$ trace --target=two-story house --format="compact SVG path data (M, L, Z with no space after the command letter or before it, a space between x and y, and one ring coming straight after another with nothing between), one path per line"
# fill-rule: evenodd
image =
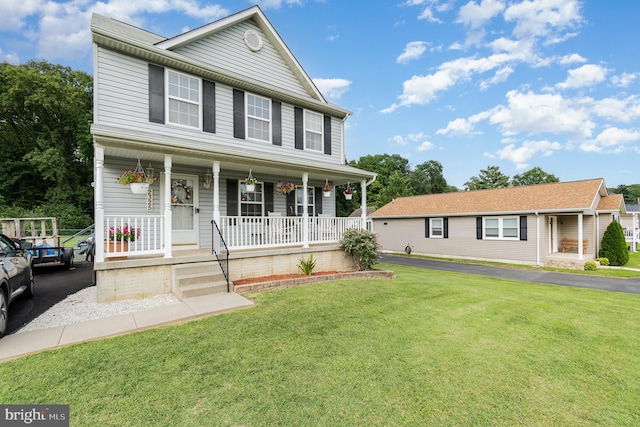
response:
M94 56L94 120L92 126L95 160L95 219L96 241L95 268L100 301L176 291L180 275L194 275L185 266L207 270L215 262L214 251L228 280L251 276L296 272L298 262L313 252L319 270L348 270L348 261L339 250L339 242L345 229L364 226L366 219L366 189L376 174L345 165L344 123L351 113L327 101L292 54L258 6L182 34L168 38L95 14L91 26ZM360 193L363 215L359 218L336 218L335 197L342 197L335 187L349 184ZM146 179L148 185L129 184L126 170Z

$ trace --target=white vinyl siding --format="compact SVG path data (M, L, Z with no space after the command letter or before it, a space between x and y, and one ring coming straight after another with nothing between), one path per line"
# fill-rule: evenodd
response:
M247 138L266 142L270 142L271 138L271 100L266 98L251 94L246 94L247 134Z
M306 150L323 151L323 126L324 128L323 119L324 121L323 115L305 110L304 115L304 122L305 148Z
M433 218L429 220L430 226L430 237L435 238L442 238L443 236L443 219L441 218Z
M166 70L165 80L167 83L167 96L168 110L167 123L176 124L189 127L200 128L200 124L201 80L184 74L169 70Z
M483 228L483 237L487 239L518 239L519 235L519 217L487 217L482 219L484 220Z

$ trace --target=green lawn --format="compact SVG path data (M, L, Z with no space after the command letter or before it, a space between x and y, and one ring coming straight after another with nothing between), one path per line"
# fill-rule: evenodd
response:
M529 283L396 266L380 266L397 271L397 280L342 281L250 295L257 307L183 324L79 345L30 356L0 365L0 403L67 403L71 405L71 425L102 426L331 426L450 425L489 426L632 426L640 423L640 295L635 295Z

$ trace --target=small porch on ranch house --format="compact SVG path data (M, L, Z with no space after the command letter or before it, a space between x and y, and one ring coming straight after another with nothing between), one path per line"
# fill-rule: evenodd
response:
M543 265L549 267L576 269L583 270L586 262L594 260L597 256L597 246L600 232L598 221L598 216L593 213L576 212L578 213L548 214L544 216L545 225L544 234L548 243L547 252L544 258Z

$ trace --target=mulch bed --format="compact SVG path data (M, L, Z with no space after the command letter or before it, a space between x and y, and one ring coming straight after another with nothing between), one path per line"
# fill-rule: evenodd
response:
M289 279L293 279L306 277L310 277L309 275L297 274L291 274L272 275L238 280L233 281L234 286L238 286L243 285L256 283L276 281ZM341 273L346 273L348 272L334 271L323 271L314 273L310 276L318 276L334 274Z

